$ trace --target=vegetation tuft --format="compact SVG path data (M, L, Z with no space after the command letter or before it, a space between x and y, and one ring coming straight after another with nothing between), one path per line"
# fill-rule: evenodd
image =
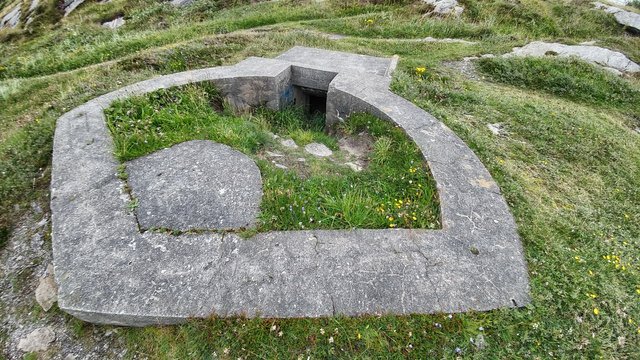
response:
M541 58L526 57L522 58L497 58L483 58L478 61L478 69L496 81L525 88L544 91L551 94L572 100L601 105L621 107L635 107L640 101L640 90L614 74L582 61L575 59Z

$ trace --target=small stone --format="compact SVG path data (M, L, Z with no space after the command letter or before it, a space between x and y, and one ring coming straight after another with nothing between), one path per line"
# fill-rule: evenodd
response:
M120 27L125 24L125 20L124 17L119 17L117 18L107 22L102 23L102 26L111 29L115 29Z
M345 165L349 166L353 171L358 172L362 171L362 167L361 166L357 164L352 162L347 162L349 163L345 163Z
M487 126L492 133L497 136L503 135L504 131L504 127L503 124L497 123L493 124L488 124Z
M33 352L46 351L51 343L55 341L56 336L53 330L49 327L43 327L35 330L28 335L20 340L17 348L25 352Z
M39 221L36 225L38 228L45 226L48 222L48 220L49 220L47 216L44 217L44 218Z
M322 157L327 157L332 155L333 153L326 145L319 143L312 143L305 146L305 150L309 153L315 156Z
M637 133L640 134L640 127L637 127L633 130Z
M51 263L47 268L46 274L39 279L39 284L35 292L36 302L42 307L45 312L51 309L53 305L57 300L57 286L54 279L54 271L53 266Z
M297 161L300 162L306 162L306 159L304 158L297 158Z
M265 152L268 157L283 157L285 156L281 154L268 151Z
M550 43L539 41L534 41L522 47L515 47L511 53L503 55L505 57L543 57L549 54L564 58L571 57L577 57L585 61L607 68L611 68L621 72L632 73L636 73L640 72L640 65L634 62L621 52L615 51L598 46L582 45L567 45L559 43Z
M497 57L493 54L484 54L480 56L482 57L480 58L493 58Z
M276 163L275 166L277 168L285 170L289 168L287 166Z
M281 142L282 145L288 148L290 148L294 149L298 148L298 146L294 140L290 139L286 139Z

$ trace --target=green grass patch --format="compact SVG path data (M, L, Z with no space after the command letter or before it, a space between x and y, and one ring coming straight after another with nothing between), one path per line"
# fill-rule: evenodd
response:
M123 162L187 140L207 139L228 145L250 156L257 162L263 177L263 197L258 231L306 229L395 228L438 228L440 224L435 186L421 152L400 128L367 114L353 115L336 130L341 137L359 137L371 141L372 151L364 161L369 164L362 172L355 172L346 165L347 155L339 150L338 139L325 134L323 116L307 116L300 108L288 108L282 111L259 109L251 114L237 115L224 108L216 89L210 85L190 85L185 87L157 91L146 96L129 99L115 103L106 113L108 123L114 137L116 156ZM314 142L322 143L335 151L332 161L307 155L302 148L294 151L285 150L274 138L274 134L282 138L292 138L301 146ZM286 154L286 163L291 169L276 168L266 151Z
M525 57L521 58L483 58L478 61L478 69L496 81L524 88L542 91L571 100L607 106L626 107L636 107L640 101L640 89L629 82L595 66L576 59L544 58Z

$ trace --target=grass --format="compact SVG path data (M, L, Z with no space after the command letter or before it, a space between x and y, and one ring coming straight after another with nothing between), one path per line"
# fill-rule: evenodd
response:
M168 358L200 357L243 358L424 358L583 358L634 359L640 354L640 218L640 136L633 130L640 125L640 114L632 99L640 86L637 78L615 79L584 64L550 60L486 63L493 69L483 73L492 81L470 81L441 63L488 53L501 54L536 39L573 44L591 39L640 62L640 38L627 36L609 15L592 10L590 1L464 1L467 11L460 20L423 17L422 9L411 4L364 5L359 2L259 4L199 14L186 8L174 10L157 3L113 0L107 7L89 2L57 26L46 25L30 34L19 34L0 44L1 62L9 71L0 82L0 224L7 235L31 200L47 201L52 133L58 115L98 95L133 82L182 69L232 64L248 56L273 56L296 44L385 56L400 54L401 61L392 89L434 115L457 133L476 153L498 183L517 222L530 272L532 304L522 309L421 316L273 320L217 319L190 322L181 326L122 330L131 357ZM103 15L122 10L127 3L127 16L139 18L113 34L94 25ZM393 38L460 35L478 42L474 45L400 42ZM220 34L241 25L248 30L270 16L273 26L260 32ZM332 42L318 34L318 30L358 36ZM502 123L506 134L493 136L486 124ZM481 333L487 345L481 350L474 344ZM104 49L125 46L103 59ZM416 76L415 67L427 67L425 77ZM200 1L200 10L209 8L212 2ZM375 18L374 30L364 20ZM543 71L539 73L527 70L527 65ZM603 86L612 90L608 95L600 90Z
M114 137L116 156L123 162L192 139L204 139L226 144L250 156L257 162L263 177L263 197L257 231L309 229L392 228L436 228L440 226L435 186L421 153L400 128L370 115L362 114L352 116L336 130L340 135L357 137L364 132L371 136L373 151L365 160L370 164L361 172L355 172L346 165L346 155L338 149L338 140L325 134L323 116L306 116L301 108L290 108L280 111L261 109L250 115L233 115L228 109L224 109L217 91L212 85L191 85L180 88L158 91L146 96L119 101L105 111L108 124ZM275 134L283 138L293 138L301 147L313 142L323 143L335 151L333 157L337 162L310 156L301 149L295 151L287 150L273 139ZM277 168L266 153L270 151L285 155L279 162L288 161L289 170Z
M640 91L628 82L619 77L588 63L575 59L531 58L485 58L478 61L478 69L496 81L524 88L544 91L550 94L572 100L606 106L634 108L640 101Z

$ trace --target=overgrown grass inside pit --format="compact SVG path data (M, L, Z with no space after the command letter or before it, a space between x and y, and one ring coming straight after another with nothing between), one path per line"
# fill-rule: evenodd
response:
M132 98L117 102L105 112L114 139L118 160L125 161L186 141L195 139L216 141L230 146L253 158L260 168L263 179L263 195L260 218L256 231L313 229L386 228L440 228L439 209L434 182L420 151L401 129L387 122L366 114L354 115L336 129L337 137L330 137L323 131L324 121L323 116L307 116L302 109L293 107L280 111L259 109L250 114L237 115L223 106L216 89L212 85L202 84L157 91L145 96ZM349 137L353 139L369 139L371 150L361 161L367 165L358 173L345 164L354 160L338 148L338 137ZM308 154L303 147L312 142L322 143L335 152L330 158L321 158ZM300 146L296 149L287 148L280 144L280 139L293 139ZM274 153L285 156L273 157ZM287 169L276 167L283 164Z

